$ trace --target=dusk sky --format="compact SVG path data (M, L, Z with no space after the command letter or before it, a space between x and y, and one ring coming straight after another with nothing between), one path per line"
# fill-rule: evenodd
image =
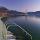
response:
M32 11L40 11L40 0L0 0L0 6L2 6L7 8L11 10L15 10L23 12Z

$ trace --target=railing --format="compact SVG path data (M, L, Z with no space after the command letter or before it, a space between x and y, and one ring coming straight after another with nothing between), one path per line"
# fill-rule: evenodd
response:
M10 31L9 28L11 28L13 26L15 28L16 31L14 32L17 33L17 30L18 32L20 31L21 32L23 31L24 34L25 34L26 37L26 40L28 36L30 36L30 40L32 40L32 36L24 29L15 23L14 24L9 24L7 23L5 24L7 28L7 30L9 30ZM23 30L21 31L21 30ZM29 35L27 36L27 35ZM14 25L15 25L15 26ZM18 30L19 30L19 31ZM20 35L20 34L19 35Z

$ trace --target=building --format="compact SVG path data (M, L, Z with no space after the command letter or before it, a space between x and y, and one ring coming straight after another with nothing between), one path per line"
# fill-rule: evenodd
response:
M4 10L0 11L0 17L7 17L8 13L7 10Z

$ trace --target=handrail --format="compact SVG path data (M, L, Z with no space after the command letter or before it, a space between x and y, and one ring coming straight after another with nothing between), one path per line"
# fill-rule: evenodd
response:
M14 24L16 25L26 33L26 36L28 34L31 38L31 40L32 40L32 36L24 29L15 23Z
M31 40L32 40L32 36L24 29L15 23L11 24L13 25L14 24L26 33L27 36L28 34L31 38ZM10 25L6 28L8 29L11 25ZM7 25L7 24L6 23L6 25Z

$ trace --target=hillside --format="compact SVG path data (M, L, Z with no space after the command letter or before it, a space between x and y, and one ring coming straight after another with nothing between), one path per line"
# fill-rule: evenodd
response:
M10 10L4 7L0 7L0 15L5 13L5 15L9 16L9 17L13 17L13 16L24 16L25 15L25 13L19 12L18 11ZM7 14L6 14L7 13Z
M37 12L28 12L27 14L30 16L35 16L40 17L40 11L35 11Z

